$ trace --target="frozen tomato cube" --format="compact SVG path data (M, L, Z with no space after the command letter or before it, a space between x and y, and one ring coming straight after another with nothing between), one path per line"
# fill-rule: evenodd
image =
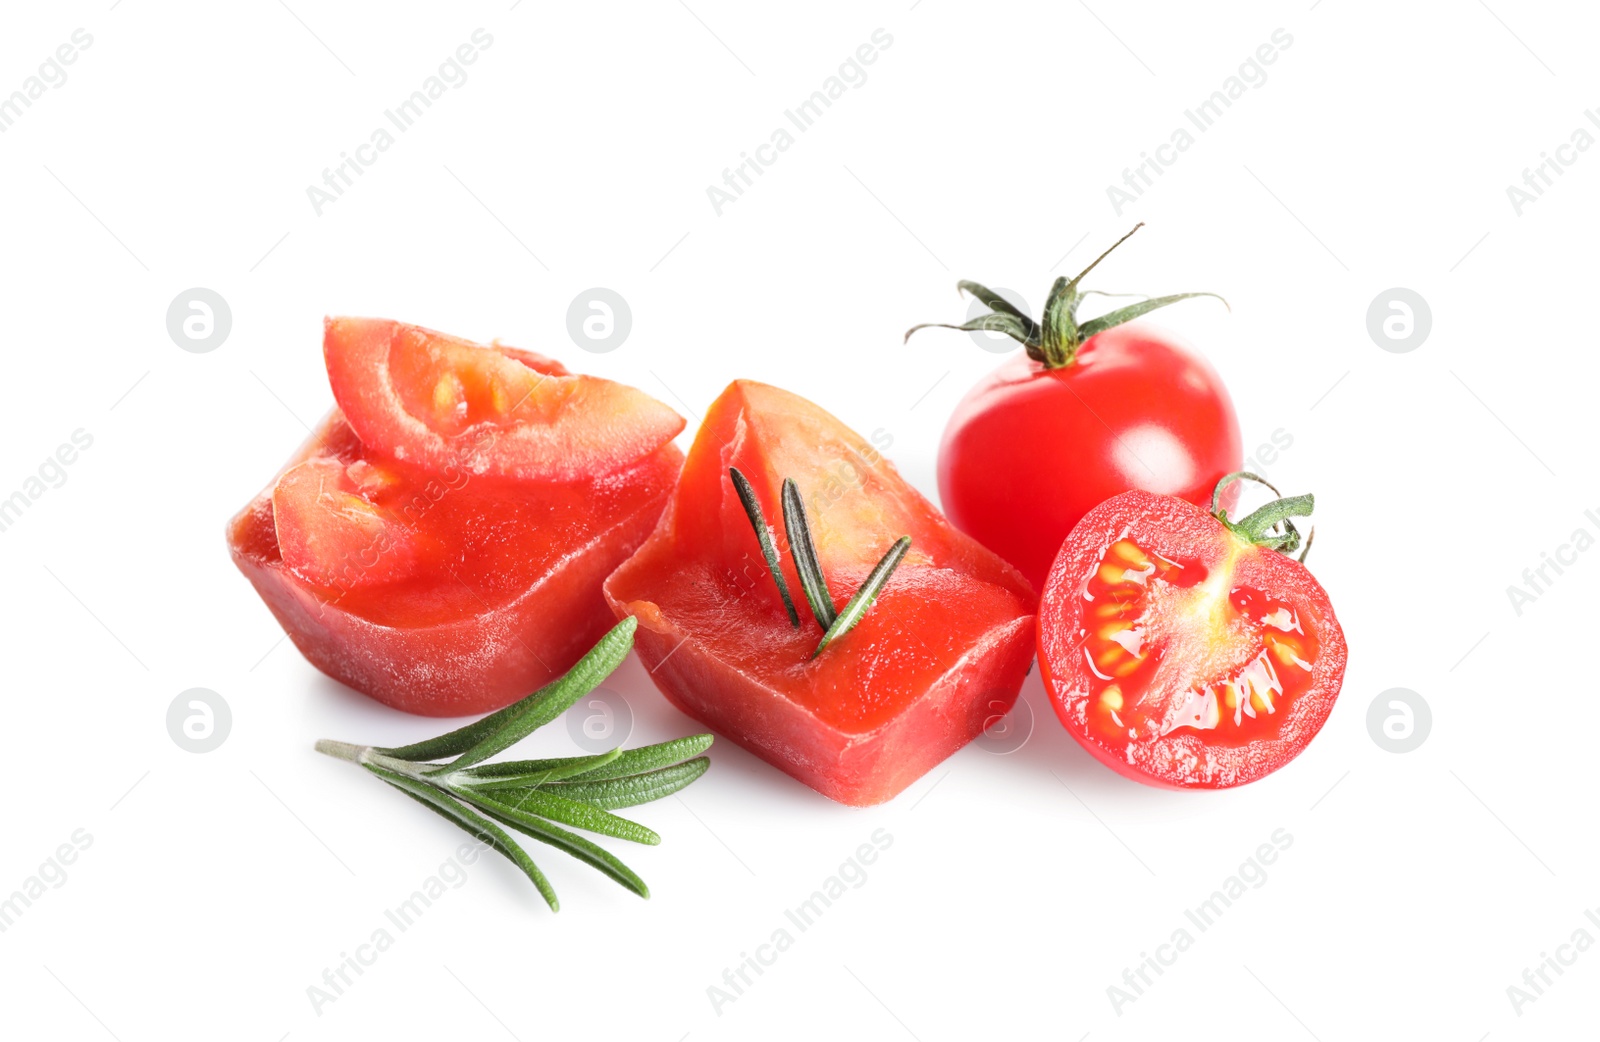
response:
M1034 654L1035 594L1015 569L956 529L894 469L877 447L807 400L772 386L742 380L729 386L708 411L668 507L647 543L609 578L605 591L616 613L639 619L636 645L656 684L677 707L834 800L869 806L891 798L1011 709ZM835 608L842 608L888 548L903 535L912 536L911 548L861 623L813 658L824 630L808 609L784 534L781 494L784 478L793 478L805 502L818 558ZM729 474L730 466L746 475L772 527L802 626L793 626Z

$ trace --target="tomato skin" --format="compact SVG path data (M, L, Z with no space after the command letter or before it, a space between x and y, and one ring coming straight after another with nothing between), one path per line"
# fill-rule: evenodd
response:
M943 508L952 522L1015 566L1039 589L1064 539L1083 516L1107 498L1135 488L1205 504L1220 478L1241 468L1242 442L1231 398L1214 369L1203 358L1173 338L1149 326L1135 323L1111 328L1087 340L1069 365L1049 371L1020 352L985 378L961 401L947 426L939 454L938 480Z
M417 537L406 549L420 556L385 582L363 573L339 587L316 584L313 572L291 570L281 551L272 501L277 479L228 523L230 554L302 654L319 670L393 708L432 717L486 713L520 698L563 673L615 623L600 589L605 577L643 542L656 522L681 466L683 454L670 443L631 469L567 486L512 482L406 468L364 447L336 408L283 468L283 474L308 461L332 469L376 459L402 484L402 497L423 505L409 516ZM377 573L391 563L380 556Z
M1099 761L1126 777L1157 787L1188 789L1226 788L1252 782L1280 768L1300 754L1325 723L1340 690L1347 659L1347 644L1326 592L1305 567L1281 553L1248 543L1228 530L1208 512L1176 497L1133 491L1113 497L1087 514L1069 535L1047 578L1038 619L1038 654L1045 687L1060 720L1076 740ZM1177 728L1171 734L1134 741L1110 741L1087 726L1088 693L1095 685L1093 671L1085 658L1086 636L1094 622L1087 620L1086 584L1114 543L1127 538L1164 557L1199 561L1224 573L1230 587L1263 589L1291 607L1320 644L1304 691L1290 701L1275 737L1227 747L1207 741L1191 728ZM1191 682L1209 685L1215 677L1190 677ZM1198 619L1195 632L1184 636L1206 635ZM1164 656L1171 649L1158 646L1156 653Z
M868 806L888 800L973 738L1014 704L1033 655L1035 596L1016 570L950 525L873 446L815 405L784 390L737 380L710 407L686 461L678 487L651 539L607 580L605 590L617 617L637 617L636 647L656 686L681 710L830 798L849 805ZM794 478L804 499L834 605L840 609L895 538L910 534L913 546L860 624L813 660L822 629L808 609L787 551L779 497L783 478ZM793 629L727 473L730 465L746 474L773 530L802 623Z

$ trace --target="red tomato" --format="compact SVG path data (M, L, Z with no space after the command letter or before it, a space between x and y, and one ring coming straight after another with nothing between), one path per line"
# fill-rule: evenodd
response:
M563 673L615 623L600 590L604 578L643 542L655 523L681 466L682 454L670 444L628 469L581 482L563 484L507 482L452 469L431 472L371 453L335 409L292 459L276 481L233 519L227 535L234 559L304 656L324 673L395 708L430 716L474 715L504 706Z
M573 481L631 464L655 452L682 431L686 422L668 407L636 389L596 377L571 374L558 363L531 352L480 344L391 320L340 318L326 320L324 354L334 397L363 444L395 458L436 470L450 465L467 472L526 480Z
M617 614L637 617L636 647L657 685L676 706L832 799L855 805L877 804L898 793L1012 707L1032 657L1034 596L1015 569L948 524L873 446L817 406L784 390L738 380L712 404L688 457L671 504L648 542L606 582L606 593ZM824 630L807 609L782 530L781 486L785 477L794 479L807 507L814 541L835 609L842 608L886 550L901 536L911 535L911 548L862 621L813 659ZM730 466L745 474L775 531L787 583L796 599L802 626L792 625L729 475Z
M957 328L1006 333L1024 344L1027 354L1010 360L978 384L960 403L947 427L939 454L938 478L942 504L952 522L1015 565L1038 589L1067 534L1084 514L1109 497L1134 488L1204 503L1219 479L1241 467L1241 439L1231 399L1216 372L1205 360L1163 332L1121 324L1182 299L1215 294L1189 293L1147 299L1080 323L1075 312L1086 295L1078 283L1112 251L1108 250L1075 277L1056 280L1039 323L981 284L964 281L958 285L994 310Z
M1327 595L1307 569L1285 554L1255 542L1202 509L1175 497L1132 491L1110 499L1089 512L1074 528L1049 574L1040 608L1038 649L1044 680L1058 715L1073 737L1101 762L1143 783L1174 788L1223 788L1251 782L1281 767L1300 753L1323 725L1339 692L1346 663L1346 642Z
M938 480L943 507L956 525L1008 560L1039 588L1065 536L1088 511L1111 496L1136 488L1204 504L1219 479L1241 467L1241 438L1231 399L1216 372L1206 361L1160 332L1137 326L1119 326L1086 340L1071 363L1052 370L1020 353L978 384L958 406L945 431L938 462Z

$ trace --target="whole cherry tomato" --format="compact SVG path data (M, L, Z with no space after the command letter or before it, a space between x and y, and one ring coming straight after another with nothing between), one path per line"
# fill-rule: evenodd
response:
M959 284L994 311L956 328L1007 333L1028 349L983 379L959 404L946 429L939 456L938 478L943 508L953 523L1017 567L1039 589L1066 535L1087 512L1110 497L1135 488L1204 504L1220 478L1241 467L1241 438L1232 402L1216 371L1204 359L1172 337L1154 329L1121 324L1157 308L1201 294L1187 293L1144 300L1080 324L1075 313L1084 295L1079 281L1099 263L1099 258L1075 278L1056 280L1041 323L1033 321L991 290L970 281Z

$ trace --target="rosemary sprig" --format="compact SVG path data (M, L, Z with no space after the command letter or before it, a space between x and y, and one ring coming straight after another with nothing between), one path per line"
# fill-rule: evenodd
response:
M834 642L850 631L868 611L911 546L911 536L903 536L884 555L841 612L835 610L815 548L803 499L795 481L785 478L782 488L783 517L791 555L808 604L825 633L811 657L815 659ZM730 476L741 499L793 624L799 629L798 616L763 511L750 483L737 468L730 468Z
M616 749L597 755L490 763L483 762L555 719L592 690L620 664L632 647L637 621L630 617L617 625L563 677L506 708L444 735L403 747L384 748L327 740L316 742L317 751L358 764L507 857L528 876L553 911L560 909L555 891L540 869L501 825L562 850L596 868L639 895L649 897L648 886L613 854L561 825L652 846L661 842L657 832L610 811L655 800L681 790L705 773L710 761L701 754L713 743L711 734L700 734L627 751Z

